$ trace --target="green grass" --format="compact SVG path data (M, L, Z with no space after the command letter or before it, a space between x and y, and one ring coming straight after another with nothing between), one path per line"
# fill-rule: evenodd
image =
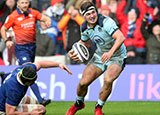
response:
M103 113L106 115L160 115L160 100L159 102L147 101L130 101L132 102L126 101L128 102L106 102L103 108ZM66 112L74 102L52 102L51 104L47 105L46 110L47 108L47 112L46 115L65 115ZM84 109L77 112L76 115L94 115L95 102L85 102L85 107Z

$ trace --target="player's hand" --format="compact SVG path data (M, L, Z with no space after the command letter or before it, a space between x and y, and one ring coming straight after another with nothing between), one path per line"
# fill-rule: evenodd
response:
M101 58L101 60L103 63L107 63L109 61L113 54L109 52L107 52L103 54Z
M7 41L6 44L7 48L11 48L14 44L14 42L12 41Z
M66 70L68 73L72 75L72 73L66 65L60 63L59 66L62 70Z
M78 57L76 52L75 54L73 49L72 49L68 52L68 56L73 60L77 62L79 62L79 58Z

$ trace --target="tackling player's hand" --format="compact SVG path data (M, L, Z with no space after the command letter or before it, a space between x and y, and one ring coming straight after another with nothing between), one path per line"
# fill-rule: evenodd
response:
M73 60L77 62L79 62L79 58L78 57L76 52L75 54L73 49L72 49L68 52L68 56Z
M59 66L62 70L66 70L68 73L72 75L72 73L67 66L61 63L60 62Z

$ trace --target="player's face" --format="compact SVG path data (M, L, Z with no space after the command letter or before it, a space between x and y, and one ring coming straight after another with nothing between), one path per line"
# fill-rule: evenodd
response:
M20 9L20 11L24 12L28 12L27 11L29 7L30 1L28 0L18 0L17 4L19 9Z
M91 24L95 24L96 23L98 18L97 13L95 10L91 10L93 11L87 13L85 17L88 23Z

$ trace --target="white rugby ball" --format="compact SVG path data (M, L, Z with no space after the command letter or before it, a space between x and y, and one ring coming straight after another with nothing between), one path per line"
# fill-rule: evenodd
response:
M74 51L74 55L76 53L79 58L79 61L82 63L86 62L89 58L89 52L86 46L83 44L79 42L77 42L73 44L72 48Z

